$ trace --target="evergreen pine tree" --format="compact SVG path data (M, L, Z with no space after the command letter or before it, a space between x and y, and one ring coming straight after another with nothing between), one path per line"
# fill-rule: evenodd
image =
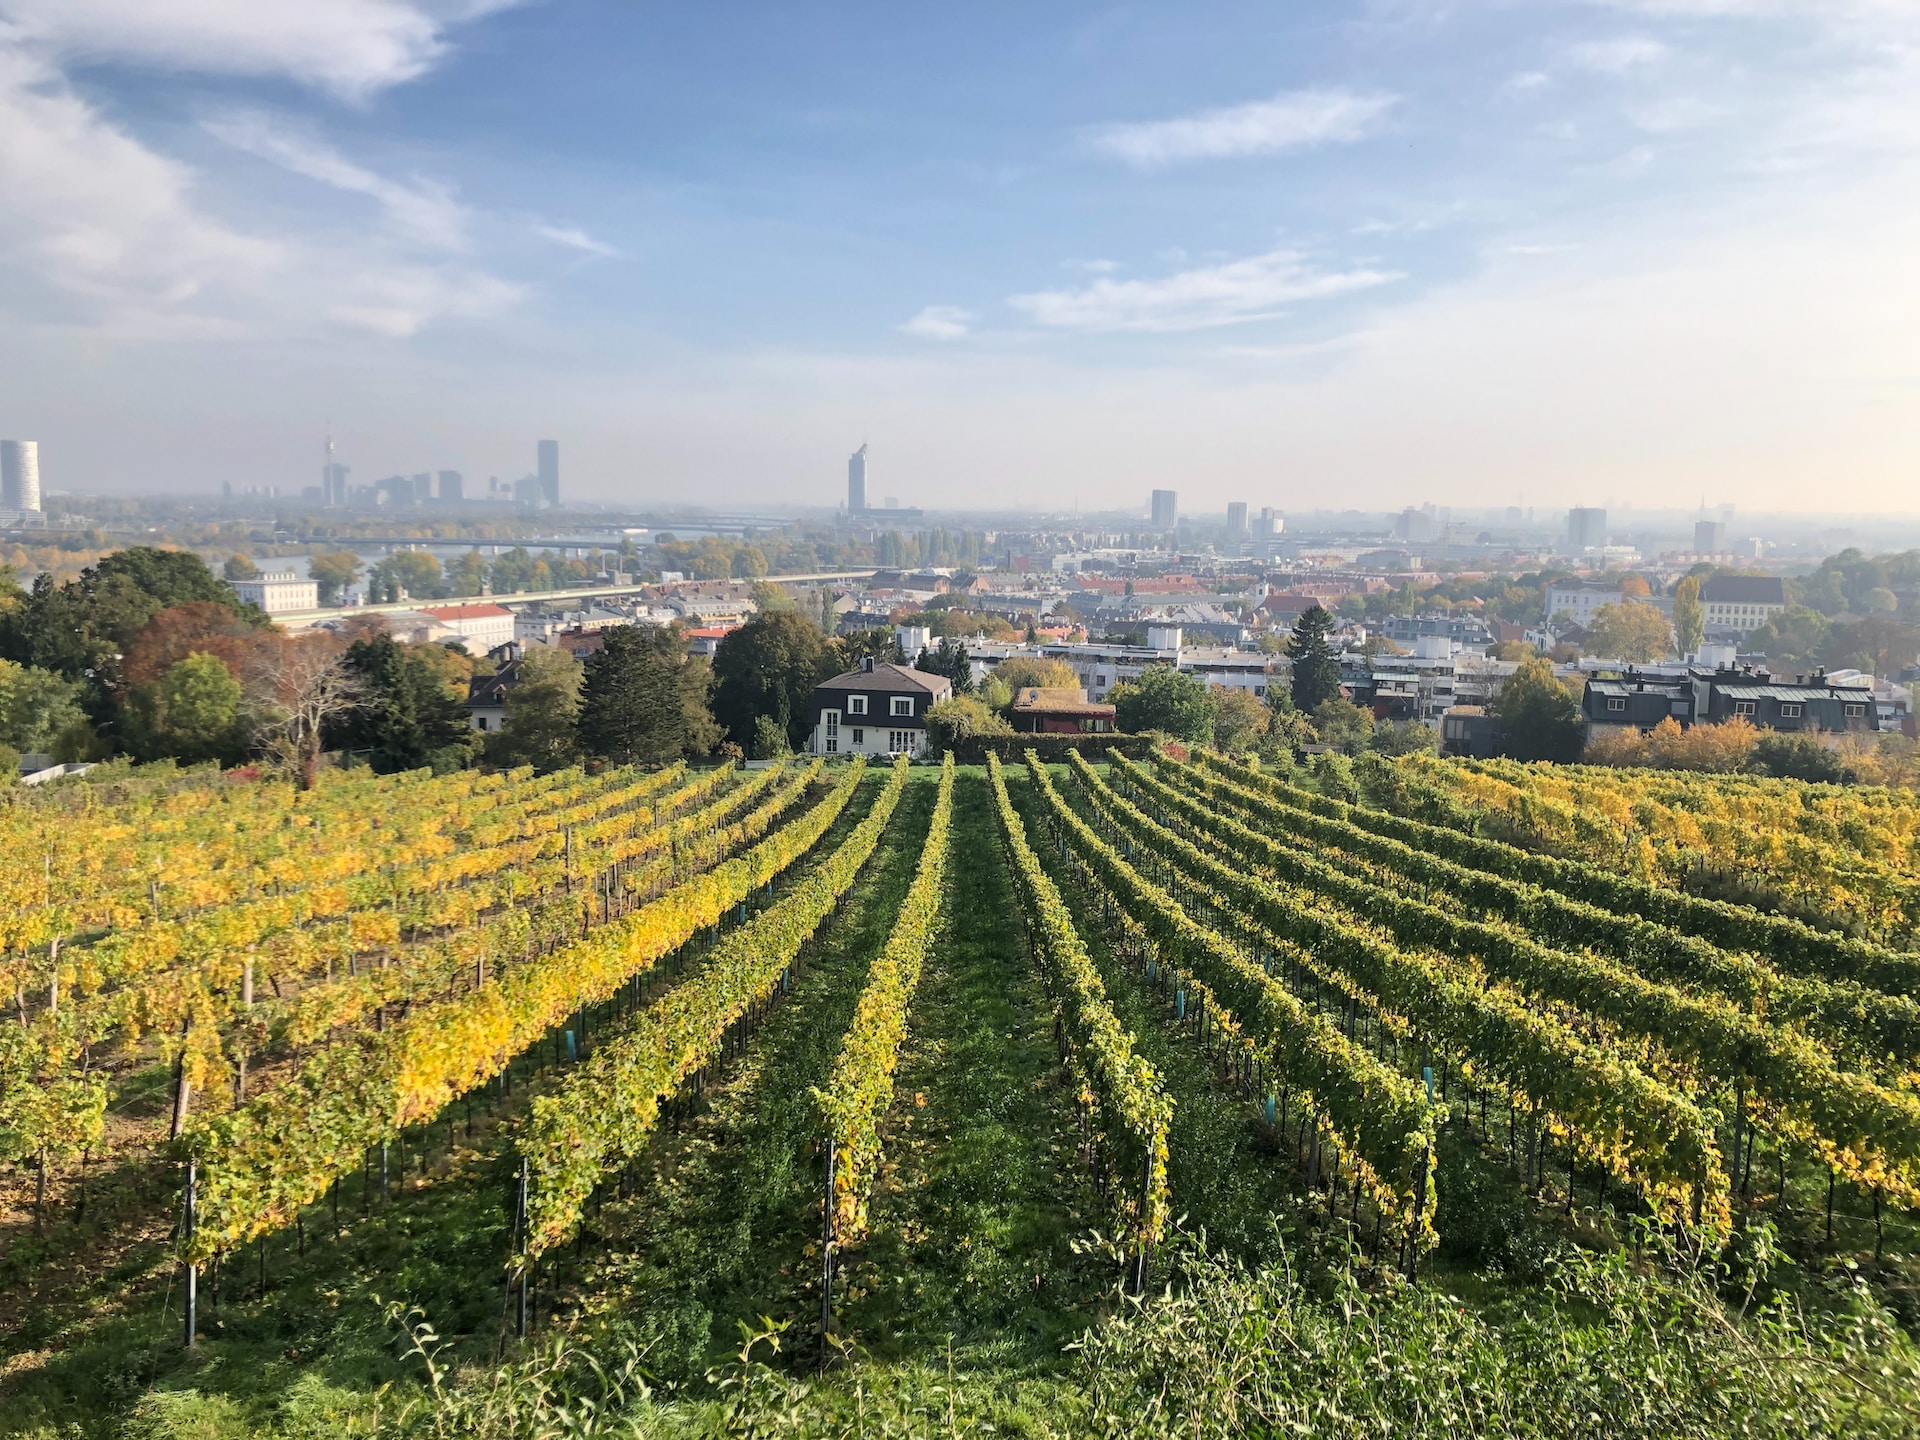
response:
M1324 701L1339 696L1339 664L1330 642L1335 619L1324 607L1315 604L1301 614L1293 629L1285 651L1292 660L1291 696L1296 710L1310 714Z

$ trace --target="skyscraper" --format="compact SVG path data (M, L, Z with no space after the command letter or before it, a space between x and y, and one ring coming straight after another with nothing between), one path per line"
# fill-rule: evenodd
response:
M858 514L867 510L866 493L866 462L867 444L863 443L848 461L848 514Z
M1170 533L1177 529L1177 491L1156 489L1152 491L1150 528L1155 532Z
M430 473L421 473L413 476L413 498L415 503L425 503L433 499L433 480Z
M1248 506L1246 502L1230 502L1227 507L1227 530L1231 536L1245 536L1248 531Z
M1568 513L1568 554L1579 555L1590 549L1597 549L1606 545L1607 513L1606 509L1574 507Z
M38 512L42 509L38 461L37 442L29 440L0 440L0 506L11 510Z
M540 497L546 506L557 508L560 502L559 458L558 441L548 439L537 442L537 463Z
M1695 523L1693 549L1696 554L1709 555L1726 553L1727 537L1727 527L1724 521L1701 519Z
M440 470L437 475L438 485L437 498L442 502L458 502L463 500L463 477L460 472L451 470Z

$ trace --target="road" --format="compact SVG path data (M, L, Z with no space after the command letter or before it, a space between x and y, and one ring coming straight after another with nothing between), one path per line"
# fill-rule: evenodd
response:
M538 592L465 596L430 600L282 612L272 616L276 622L289 629L303 629L326 620L353 615L372 615L406 612L457 605L491 603L513 608L530 604L602 599L639 594L658 585L633 584L622 586L595 586ZM800 583L871 578L875 571L867 570L754 577L769 583Z

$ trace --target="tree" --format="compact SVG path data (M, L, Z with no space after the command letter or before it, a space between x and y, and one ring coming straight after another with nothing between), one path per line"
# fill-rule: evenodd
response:
M1294 627L1285 651L1292 661L1291 698L1296 709L1310 714L1324 701L1338 696L1340 687L1338 661L1330 642L1335 618L1317 602L1301 614Z
M1108 697L1116 709L1116 724L1122 732L1162 731L1195 745L1210 745L1213 739L1217 707L1214 695L1204 682L1167 664L1150 665L1137 680L1125 682L1112 688Z
M213 759L231 763L241 758L245 744L242 686L223 659L215 655L195 652L173 664L154 689L154 731L167 753L185 760Z
M1689 576L1679 582L1674 592L1673 625L1679 651L1683 656L1696 654L1704 640L1704 614L1700 599L1700 580L1698 576Z
M410 596L417 598L439 598L446 593L443 570L437 559L429 552L422 550L403 550L391 555L386 562L394 575Z
M934 755L944 754L964 741L977 737L1004 736L1014 734L1012 726L979 699L972 696L958 696L941 702L930 708L925 718L929 745Z
M245 671L245 657L267 632L255 626L226 606L202 601L173 606L159 612L143 627L127 650L121 666L121 682L126 693L157 683L174 664L194 653L217 655L237 677Z
M1433 727L1413 720L1385 725L1377 729L1370 742L1370 749L1391 757L1413 754L1436 754L1439 747L1439 732Z
M1033 656L1015 655L1002 660L990 673L991 677L1004 685L1014 694L1026 687L1081 689L1079 677L1065 660Z
M316 779L325 736L360 704L363 692L357 677L346 667L344 643L325 631L314 631L299 636L271 635L248 656L247 686L254 709L257 737L293 774L299 789L311 789Z
M751 758L766 760L776 759L791 754L792 750L786 728L773 715L761 715L756 719Z
M1819 664L1835 629L1833 622L1819 611L1803 606L1789 606L1746 635L1743 647L1766 655L1774 673L1808 672Z
M487 579L487 566L485 560L476 548L460 555L446 568L446 581L451 594L458 596L475 596L483 593Z
M1769 732L1759 736L1748 759L1748 768L1760 773L1780 778L1835 784L1842 783L1848 778L1847 766L1836 752L1811 735Z
M107 555L73 580L56 585L50 572L41 572L25 602L0 611L0 657L56 671L71 679L89 681L88 706L97 722L109 719L109 697L121 688L121 661L147 623L163 610L195 602L214 603L254 623L265 623L265 615L252 607L242 607L231 587L192 553L135 547Z
M369 750L372 767L383 774L429 767L439 772L459 768L471 759L481 740L470 727L464 703L466 686L455 686L443 646L402 644L384 633L354 641L347 649L344 662L358 680L363 693L362 703L337 726L337 740L348 748Z
M1835 627L1822 654L1826 667L1832 669L1855 668L1883 677L1910 665L1920 651L1920 631L1893 619L1876 616L1848 625Z
M1505 662L1517 662L1536 654L1534 647L1521 640L1506 640L1497 642L1488 652L1490 658Z
M237 552L224 561L223 576L228 582L258 579L261 572L257 566L247 554Z
M582 704L583 666L568 651L554 646L530 645L518 665L517 679L506 691L503 724L485 744L490 762L505 766L527 764L548 772L574 763L579 755L578 723Z
M963 695L971 691L973 683L971 658L965 646L950 638L942 638L937 648L921 653L916 662L916 668L923 672L944 676L950 680L955 695Z
M1618 660L1628 664L1646 664L1658 659L1670 652L1673 641L1671 624L1658 608L1643 601L1628 600L1616 605L1602 605L1595 611L1589 629L1589 650L1600 657Z
M1372 711L1348 700L1335 696L1322 701L1312 713L1313 728L1320 744L1327 745L1348 756L1357 755L1367 748L1375 732L1375 717Z
M863 659L872 658L877 663L905 664L906 660L895 631L890 628L878 627L859 631L834 643L835 664L842 670L858 669Z
M350 551L338 550L316 554L309 559L308 576L317 582L319 602L324 605L340 604L342 590L352 583L361 568L359 558Z
M1306 745L1315 742L1310 719L1296 709L1288 691L1269 685L1267 700L1269 714L1268 727L1258 750L1263 761L1291 766L1297 753Z
M1266 705L1248 689L1240 687L1213 686L1212 690L1215 703L1214 746L1227 754L1238 755L1255 749L1266 735L1271 723L1270 713Z
M55 672L0 660L0 742L20 753L53 753L67 735L90 728L82 704L84 686Z
M1569 763L1579 758L1585 740L1585 726L1578 703L1554 674L1552 664L1546 657L1536 657L1523 661L1513 676L1508 678L1489 709L1501 721L1507 755L1523 760L1543 760Z
M771 715L786 728L790 744L797 747L802 739L808 702L814 687L831 673L835 654L810 620L793 610L759 615L721 640L714 658L713 715L737 743L751 743L759 716Z
M589 659L581 692L578 732L585 753L619 764L665 764L687 755L707 753L719 735L706 711L709 672L704 664L686 658L684 632L677 627L660 628L632 626L605 630L602 651Z

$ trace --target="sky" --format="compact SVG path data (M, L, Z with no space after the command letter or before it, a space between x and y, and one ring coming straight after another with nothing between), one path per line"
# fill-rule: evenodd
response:
M328 429L357 481L444 467L511 480L533 469L536 438L558 438L566 494L637 505L831 505L843 496L847 453L869 444L869 494L939 508L1144 509L1151 487L1175 488L1189 514L1239 499L1280 509L1725 504L1766 511L1920 512L1920 0L1393 0L953 5L545 0L0 0L0 435L37 439L50 490L133 492L314 485Z

